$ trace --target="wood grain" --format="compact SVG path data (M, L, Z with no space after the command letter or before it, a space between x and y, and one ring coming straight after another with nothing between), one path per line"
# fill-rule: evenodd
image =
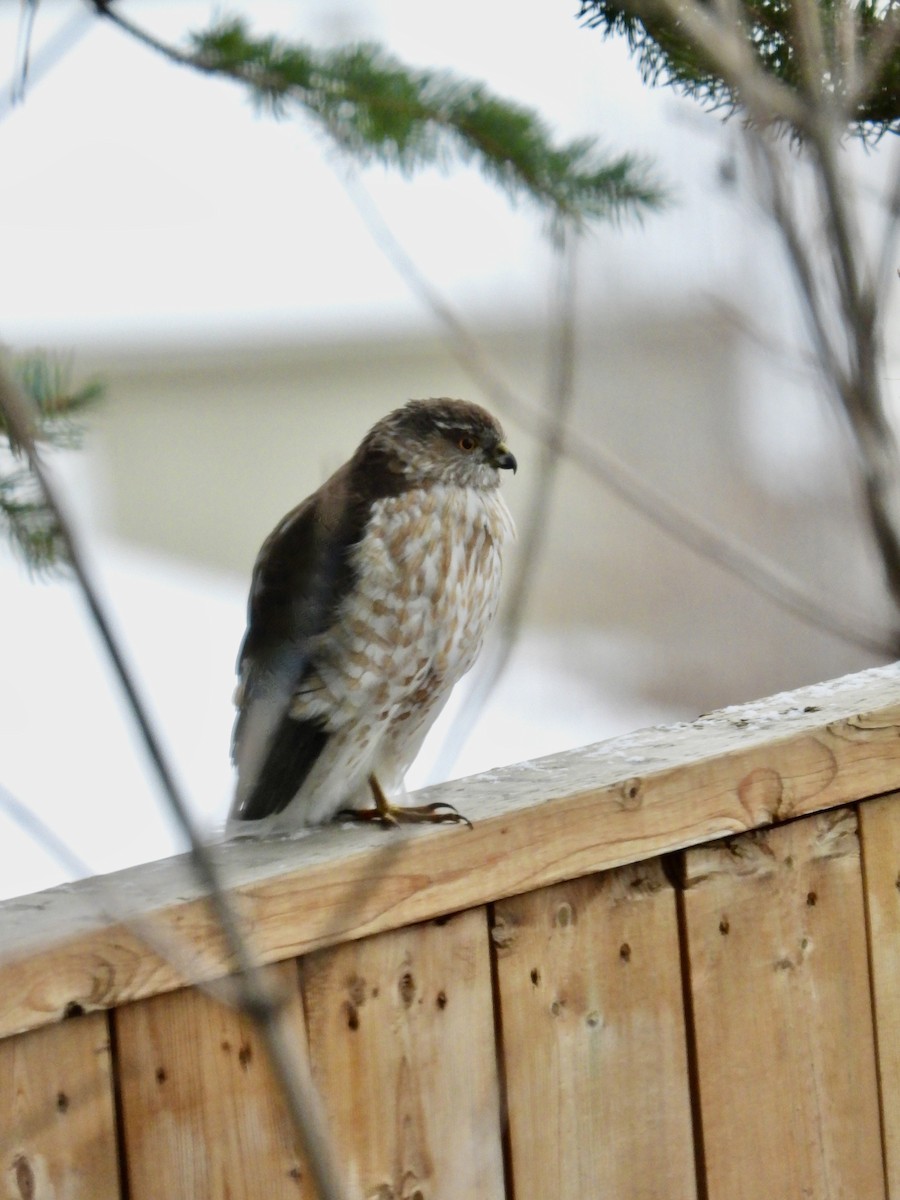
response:
M123 1129L127 1144L128 1200L158 1200L162 1197L227 1197L231 1200L314 1200L314 1193L257 1034L248 1018L198 990L189 988L121 1007L115 1014ZM286 999L288 1017L305 1051L305 1031L295 962L268 968L272 984L279 987Z
M859 816L864 865L864 876L869 919L870 955L882 1112L886 1181L889 1200L900 1200L900 796L892 795L860 805Z
M689 1200L697 1195L675 897L658 860L551 887L497 904L494 931L510 1127L512 1175L516 1200L607 1196L622 1200Z
M94 1014L0 1041L0 1193L9 1200L117 1200L120 1196L107 1014Z
M842 809L719 845L687 851L684 899L709 1200L770 1200L774 1197L809 1197L818 1200L884 1200L884 1188L863 895L855 812Z
M300 840L262 843L238 842L214 848L216 861L250 930L258 957L267 963L451 912L900 787L900 668L894 665L710 715L693 724L646 731L577 751L447 784L420 794L427 800L446 799L474 818L475 829L409 829L398 831L326 828ZM180 857L0 905L0 1037L59 1019L72 1003L90 1011L226 975L232 966L188 861Z
M487 926L484 910L473 910L440 923L427 923L319 952L303 959L302 970L312 1069L321 1091L335 1142L352 1167L351 1196L421 1200L502 1200L504 1189Z

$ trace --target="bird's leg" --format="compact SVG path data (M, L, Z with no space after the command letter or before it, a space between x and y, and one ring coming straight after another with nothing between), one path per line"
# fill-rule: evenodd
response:
M366 822L378 822L387 826L395 826L402 823L464 823L471 829L471 822L453 806L446 802L437 802L420 806L404 807L391 804L375 775L370 773L368 781L374 800L374 807L366 809L344 809L337 814L338 818Z

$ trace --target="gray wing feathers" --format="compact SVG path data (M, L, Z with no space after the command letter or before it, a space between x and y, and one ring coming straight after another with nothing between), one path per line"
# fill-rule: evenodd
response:
M328 627L343 594L351 582L346 555L355 531L349 528L345 466L315 493L284 518L263 545L254 568L248 607L248 625L239 654L238 712L232 736L232 756L239 777L229 822L260 819L282 810L291 801L328 740L322 724L295 720L289 714L290 704L309 667L310 640Z

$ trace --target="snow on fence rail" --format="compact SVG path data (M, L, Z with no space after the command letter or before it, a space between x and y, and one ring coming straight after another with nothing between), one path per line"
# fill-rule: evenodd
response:
M473 818L474 829L325 829L300 840L224 845L215 854L258 957L288 998L288 1015L318 1084L354 1200L745 1200L900 1200L900 795L900 668L891 666L572 752L429 789ZM0 1180L14 1200L314 1197L252 1024L198 985L227 976L230 960L186 859L175 858L0 904Z

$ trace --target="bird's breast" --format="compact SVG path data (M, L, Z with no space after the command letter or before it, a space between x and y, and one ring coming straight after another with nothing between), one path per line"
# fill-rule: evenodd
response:
M322 671L335 700L341 692L347 701L386 710L417 695L423 700L447 691L472 665L498 605L503 549L513 530L510 516L498 491L485 492L470 488L436 486L377 501L351 559L353 584L323 645Z

